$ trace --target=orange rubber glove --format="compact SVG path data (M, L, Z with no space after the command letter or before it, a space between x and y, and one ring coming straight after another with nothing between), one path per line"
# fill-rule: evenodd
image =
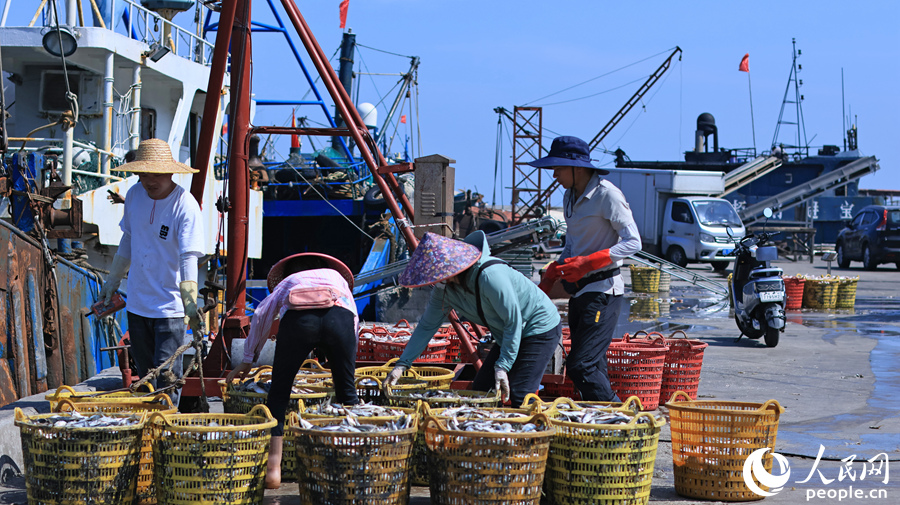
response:
M559 264L555 261L548 265L540 282L539 287L545 294L549 294L556 281L560 277L559 268Z
M577 256L564 259L563 265L559 269L563 280L570 282L576 282L592 271L600 269L611 264L612 262L609 249L605 249L591 254L587 256Z

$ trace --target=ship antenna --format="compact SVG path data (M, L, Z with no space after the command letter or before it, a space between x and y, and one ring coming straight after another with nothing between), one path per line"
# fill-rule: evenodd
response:
M798 57L803 53L796 48L796 39L792 37L792 65L772 143L773 147L777 145L779 131L782 124L793 125L797 125L797 130L796 145L789 145L784 147L792 148L796 148L798 153L803 153L804 157L809 155L809 145L807 139L801 104L804 98L800 93L799 89L803 82L798 77L798 72L803 68L797 62ZM790 121L784 118L785 109L788 104L795 104L796 116L795 121ZM794 95L793 99L788 99L792 86L794 91Z

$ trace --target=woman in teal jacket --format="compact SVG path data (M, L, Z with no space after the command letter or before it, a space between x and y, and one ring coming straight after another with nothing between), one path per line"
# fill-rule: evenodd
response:
M538 390L544 372L561 338L561 321L557 308L535 283L513 268L491 256L486 237L482 231L477 231L460 241L427 232L400 277L400 284L409 287L436 285L428 304L403 353L386 380L387 385L394 384L424 350L451 310L456 310L461 318L488 327L496 342L473 381L472 389L486 391L493 387L500 391L504 401L508 400L517 407L527 394Z

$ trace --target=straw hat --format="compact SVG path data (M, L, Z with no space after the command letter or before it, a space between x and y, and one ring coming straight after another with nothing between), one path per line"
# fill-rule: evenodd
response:
M337 271L347 282L351 290L354 285L354 278L352 273L348 267L341 261L329 255L318 253L299 253L284 258L271 267L267 277L267 285L270 292L274 291L278 284L286 277L285 270L291 260L298 258L318 258L322 260L327 264L326 268L330 268Z
M197 173L198 171L185 164L178 162L173 158L169 145L165 141L158 139L148 139L142 141L138 147L134 161L125 164L115 168L113 170L133 172L134 173L159 173L157 174Z
M481 250L475 246L461 241L448 238L430 232L425 234L423 238L411 256L408 265L399 278L400 284L407 287L418 287L437 283L443 281L460 273L472 266L482 255Z

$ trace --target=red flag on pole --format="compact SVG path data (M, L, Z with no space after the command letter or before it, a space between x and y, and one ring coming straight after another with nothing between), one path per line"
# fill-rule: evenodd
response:
M298 148L300 147L299 136L295 134L291 134L291 148ZM296 128L296 123L294 111L292 111L292 128Z
M340 28L343 29L345 28L349 4L349 0L341 0L339 8L340 12Z
M404 115L401 115L400 119L400 123L403 124L405 124L407 122L406 117L408 116Z
M749 53L748 53L743 56L743 57L739 66L739 71L746 72L750 73L749 72Z

